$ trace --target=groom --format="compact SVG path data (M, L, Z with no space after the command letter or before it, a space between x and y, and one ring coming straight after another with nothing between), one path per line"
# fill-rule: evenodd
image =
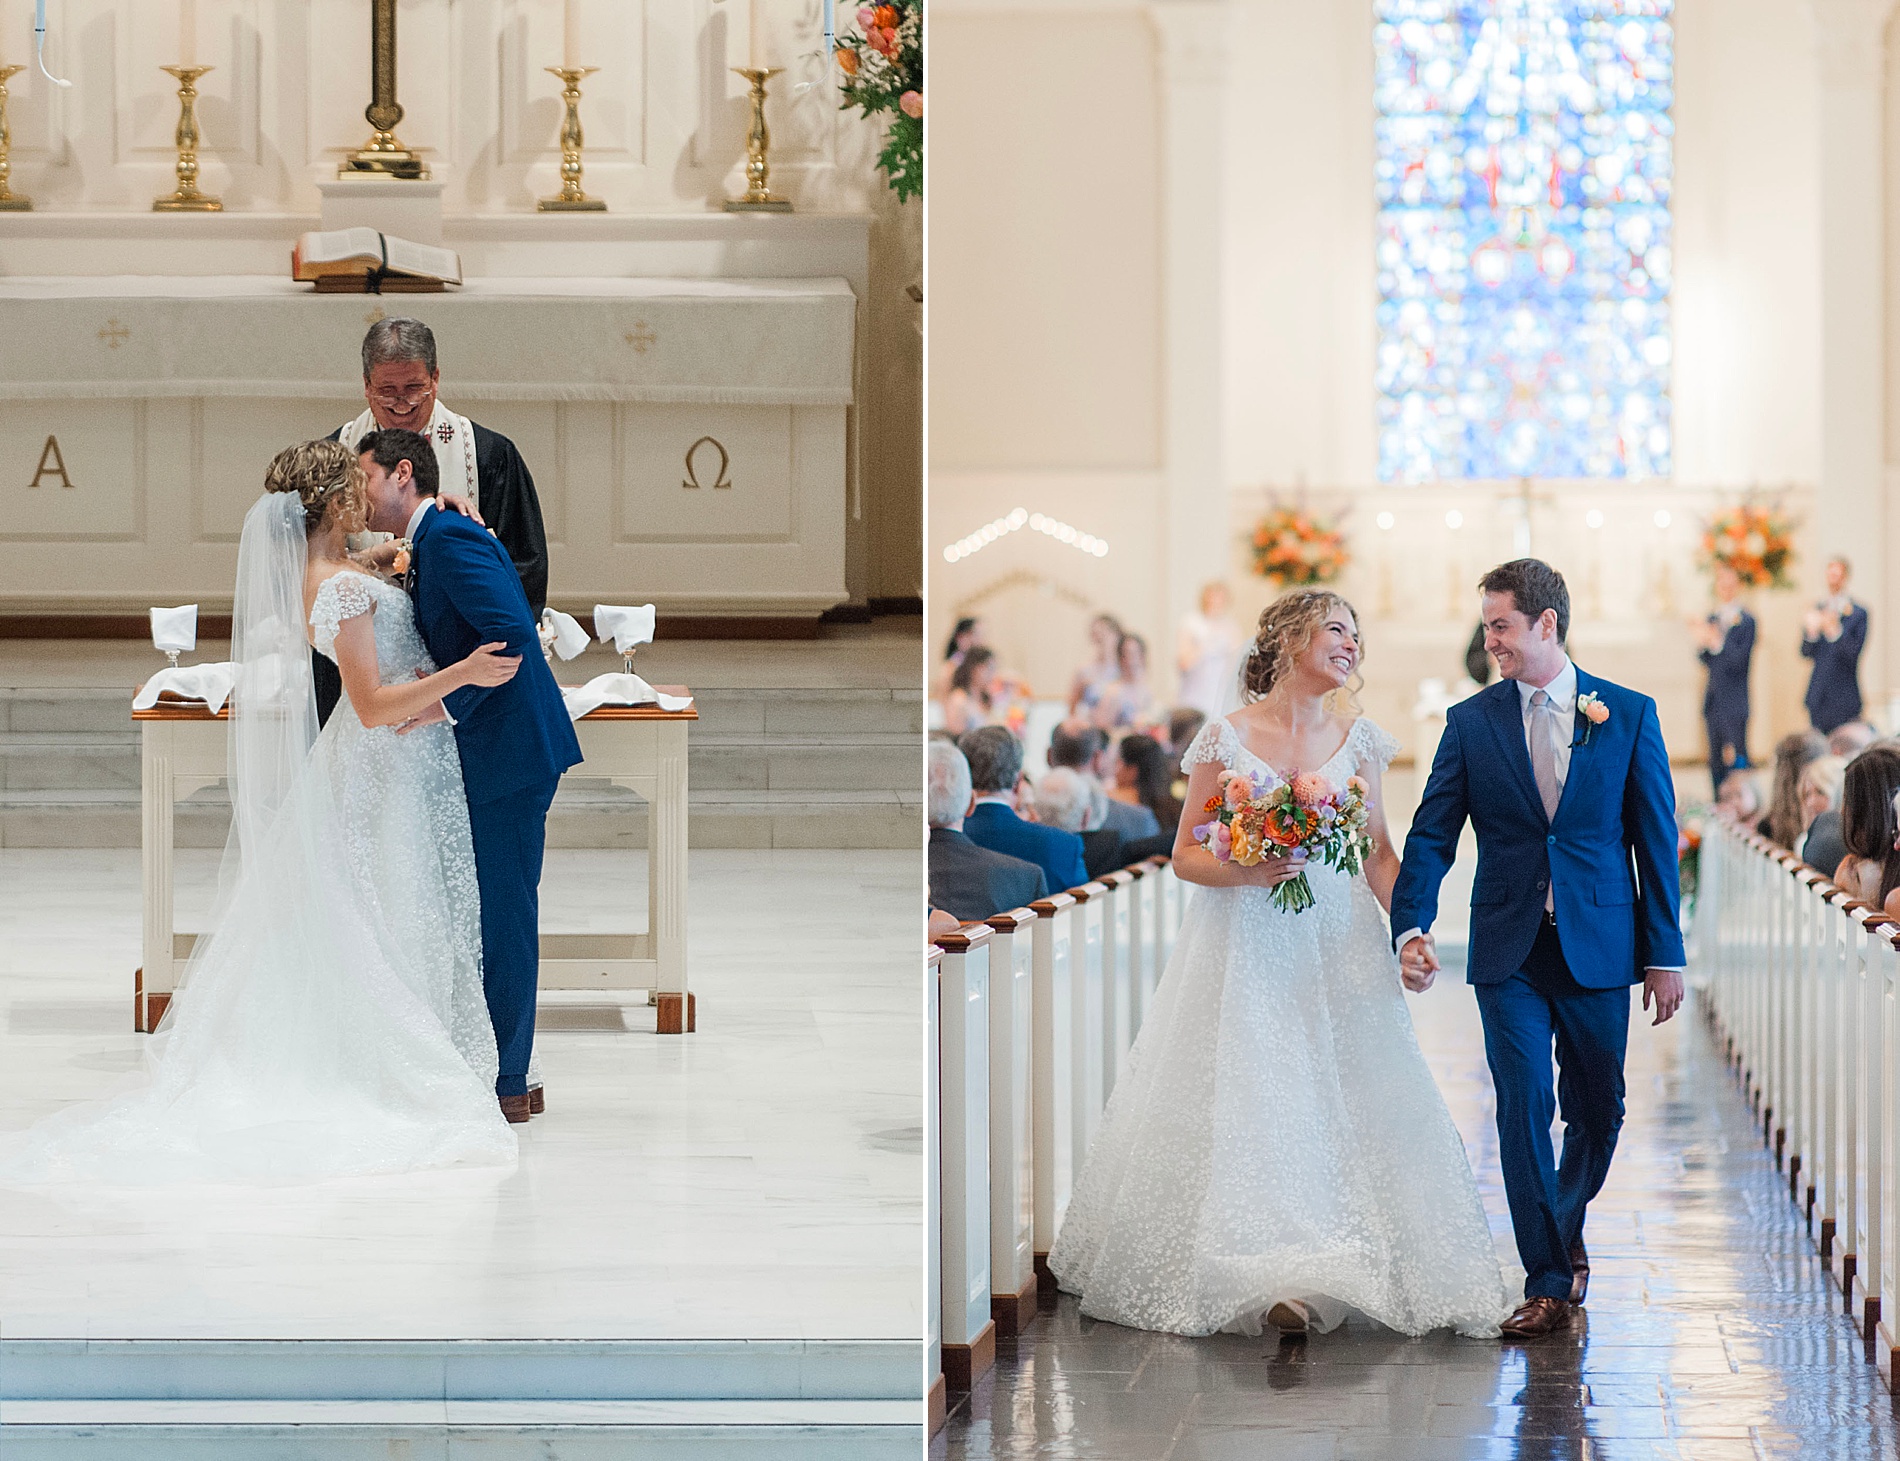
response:
M496 537L461 514L434 511L439 465L428 440L413 431L390 429L368 433L357 444L367 478L371 528L408 538L413 545L405 585L414 600L416 622L424 642L439 667L455 663L484 643L504 643L508 654L523 657L520 671L504 685L459 688L416 723L449 718L454 726L467 795L481 905L484 991L499 1050L497 1095L508 1122L527 1122L533 1109L526 1081L533 1040L539 955L538 887L544 851L546 817L562 772L583 759L571 721L540 647L536 626L516 569Z
M1577 670L1565 650L1571 608L1563 576L1538 559L1520 559L1495 568L1480 581L1485 648L1498 663L1502 681L1453 707L1405 847L1390 909L1405 984L1416 992L1429 988L1440 966L1431 933L1440 882L1454 859L1467 818L1479 840L1466 974L1477 995L1496 1094L1501 1163L1517 1246L1526 1271L1525 1301L1502 1327L1506 1339L1532 1339L1567 1327L1586 1292L1590 1265L1582 1239L1586 1207L1605 1180L1624 1113L1624 1059L1630 1016L1630 986L1640 981L1657 1025L1674 1015L1683 997L1673 782L1652 699ZM1565 1125L1561 1160L1552 1160L1552 1043L1558 1066L1556 1093Z

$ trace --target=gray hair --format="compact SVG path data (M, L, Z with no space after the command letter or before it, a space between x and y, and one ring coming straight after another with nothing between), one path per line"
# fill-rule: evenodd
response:
M969 808L973 793L970 767L962 751L955 745L946 741L932 740L927 747L927 820L930 828L946 828L960 824Z
M1007 728L1000 726L982 726L967 732L959 738L958 745L969 763L974 786L978 794L1007 793L1014 789L1022 773L1024 754L1022 743Z
M435 337L429 327L419 320L403 317L391 317L374 322L365 335L362 347L363 379L368 380L377 366L391 363L417 361L423 363L432 377L438 373Z
M1047 772L1035 787L1034 800L1039 822L1078 834L1085 830L1093 807L1090 780L1070 767L1058 767Z

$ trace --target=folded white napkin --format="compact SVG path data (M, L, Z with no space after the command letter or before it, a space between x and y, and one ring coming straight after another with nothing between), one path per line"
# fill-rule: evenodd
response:
M172 608L153 607L149 611L153 645L161 652L187 652L195 650L198 612L198 604Z
M159 670L146 681L134 698L133 707L140 710L149 709L158 702L161 692L169 691L185 700L203 700L214 714L221 709L231 694L234 681L234 670L231 662L219 662Z
M563 660L571 660L584 650L590 641L587 631L571 616L550 607L544 610L541 623L541 638L545 650L550 648Z
M694 697L669 695L656 690L639 676L626 673L608 673L596 677L580 687L562 687L562 694L571 718L577 720L605 705L633 705L656 704L665 711L684 710L692 705Z
M620 655L628 655L636 645L653 642L656 614L655 605L649 603L641 606L617 606L596 604L594 611L595 634L603 643L611 639Z

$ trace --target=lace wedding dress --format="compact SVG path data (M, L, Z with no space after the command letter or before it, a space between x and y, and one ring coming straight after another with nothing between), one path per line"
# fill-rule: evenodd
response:
M201 938L166 1018L148 1044L146 1067L116 1096L63 1111L0 1146L0 1184L78 1181L134 1185L180 1181L287 1182L465 1164L512 1164L518 1150L493 1093L499 1059L482 992L478 892L462 774L451 728L441 723L399 737L392 728L365 728L345 698L317 737L302 613L303 511L295 498L265 496L247 518L240 562L231 753L234 829L212 933ZM322 584L309 617L317 649L331 658L341 622L371 612L382 683L400 683L433 669L402 590L351 570Z
M1281 913L1261 888L1196 888L1174 951L1079 1178L1048 1265L1088 1315L1137 1328L1196 1335L1226 1330L1260 1334L1264 1314L1279 1300L1304 1300L1324 1331L1356 1311L1407 1335L1450 1326L1472 1337L1494 1335L1511 1306L1465 1149L1416 1041L1382 909L1365 881L1315 864L1307 873L1317 903L1300 914ZM1392 737L1361 717L1335 755L1316 770L1337 784L1367 765L1384 766L1398 748ZM1278 781L1280 776L1242 745L1229 720L1206 725L1184 756L1184 768L1211 761Z

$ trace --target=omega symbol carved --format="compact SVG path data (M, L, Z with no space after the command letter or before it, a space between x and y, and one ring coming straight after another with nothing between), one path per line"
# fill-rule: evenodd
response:
M711 446L718 454L718 468L711 486L715 489L729 489L733 486L728 474L730 459L727 449L715 438L708 435L700 438L688 448L685 458L687 477L681 484L684 489L698 489L705 485L700 481L695 459L702 446Z
M56 436L48 435L34 475L28 487L36 490L47 477L55 477L63 488L72 489L77 485L70 480Z

